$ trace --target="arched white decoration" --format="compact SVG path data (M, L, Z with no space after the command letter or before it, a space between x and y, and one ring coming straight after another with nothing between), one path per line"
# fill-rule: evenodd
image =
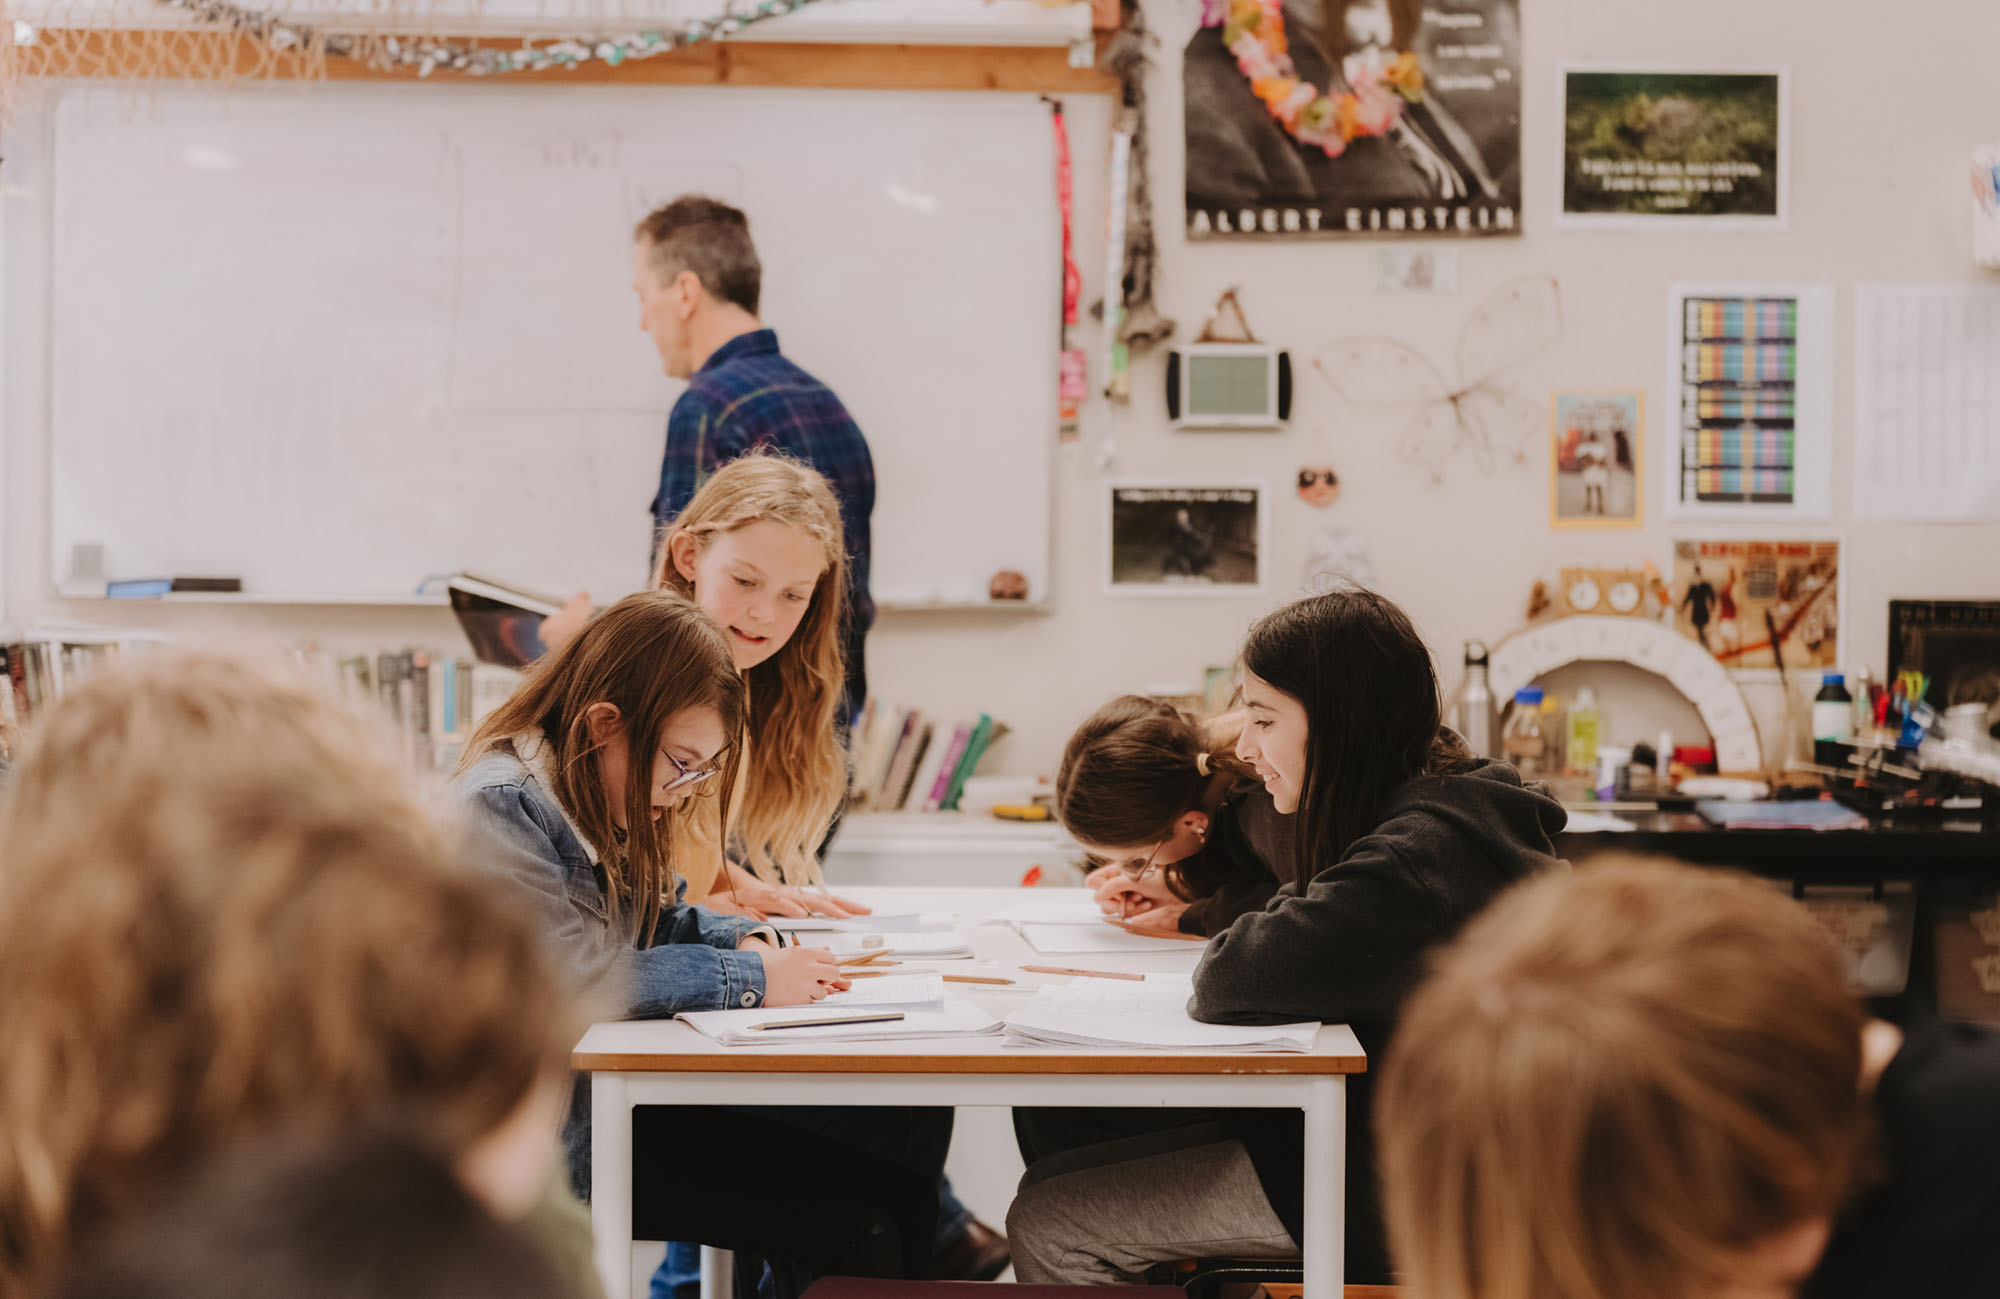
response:
M1721 771L1750 771L1763 767L1756 723L1743 695L1721 664L1697 643L1656 622L1626 617L1576 616L1532 626L1512 635L1491 652L1490 679L1494 697L1504 701L1542 675L1579 660L1627 662L1665 679L1693 704L1710 733Z

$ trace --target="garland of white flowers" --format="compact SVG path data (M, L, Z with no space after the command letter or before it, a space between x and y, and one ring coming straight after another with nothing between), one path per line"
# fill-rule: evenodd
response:
M317 48L333 56L359 60L382 69L413 68L420 77L442 68L476 76L573 68L595 60L613 66L734 35L750 26L796 11L821 0L758 0L745 10L692 21L673 31L651 30L612 37L559 39L543 45L525 43L518 49L494 48L461 40L387 36L368 38L322 30L224 0L158 0L211 26L223 27L258 40L281 53Z

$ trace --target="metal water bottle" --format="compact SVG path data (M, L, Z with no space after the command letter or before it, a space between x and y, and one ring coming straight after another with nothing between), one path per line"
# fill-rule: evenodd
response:
M1457 702L1455 728L1474 756L1488 758L1493 757L1493 701L1488 678L1488 651L1483 642L1475 640L1466 642L1464 653L1465 676Z

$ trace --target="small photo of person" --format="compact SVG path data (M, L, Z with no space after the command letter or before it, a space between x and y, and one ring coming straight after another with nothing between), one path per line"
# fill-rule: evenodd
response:
M1214 594L1262 590L1266 491L1261 484L1213 485L1117 484L1111 486L1107 512L1107 590L1123 594Z
M1558 393L1553 398L1551 465L1551 526L1560 529L1603 529L1636 528L1641 525L1641 393L1631 392L1609 393Z

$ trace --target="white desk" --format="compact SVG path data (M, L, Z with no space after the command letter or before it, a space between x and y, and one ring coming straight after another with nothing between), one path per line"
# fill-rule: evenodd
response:
M1304 1111L1304 1299L1338 1299L1342 1291L1346 1103L1345 1076L1366 1069L1365 1054L1347 1026L1323 1027L1310 1054L1065 1051L1003 1047L998 1038L841 1044L812 1051L723 1047L672 1019L596 1024L573 1053L574 1067L592 1073L592 1216L597 1256L609 1299L631 1299L632 1107L636 1105L834 1105L1290 1108ZM907 888L850 891L881 913L953 911L979 960L926 962L925 967L1016 977L1014 988L948 984L953 993L976 992L975 1000L998 1017L1024 1004L1034 987L1063 978L1018 972L1021 963L1130 970L1190 969L1200 950L1102 956L1039 957L1010 927L979 924L980 918L1025 899L1058 901L1086 897L1084 890Z

